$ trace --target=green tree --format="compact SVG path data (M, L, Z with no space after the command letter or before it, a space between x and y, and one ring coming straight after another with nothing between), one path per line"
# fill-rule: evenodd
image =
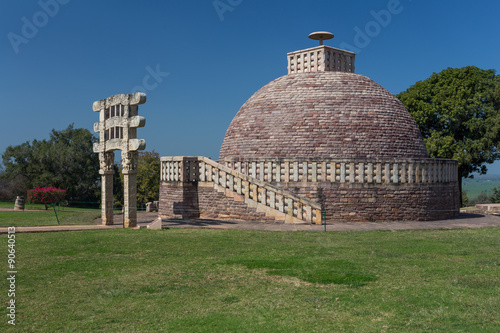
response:
M122 208L124 203L124 191L123 184L124 182L123 178L121 162L113 165L114 174L113 172L113 204L115 208Z
M500 77L495 74L495 70L483 70L473 66L459 68L449 68L437 73L433 73L430 78L418 82L397 96L411 113L421 131L430 157L452 159L458 160L459 180L460 187L462 178L472 177L472 173L486 174L487 170L486 164L492 163L500 157L500 153L497 148L500 138Z
M53 186L67 190L67 199L75 201L96 201L99 193L99 166L98 155L93 152L93 143L98 141L89 130L83 129L75 129L73 123L64 130L60 131L52 130L48 140L34 140L30 143L29 141L17 146L9 146L2 155L2 160L5 167L4 177L11 180L15 179L23 181L19 187L17 195L26 195L27 189L36 187Z
M137 202L138 206L143 206L148 202L159 200L160 171L161 163L159 154L153 150L152 152L140 152L139 154L137 170ZM115 172L113 181L114 191L114 203L115 207L121 207L123 204L123 189L124 189L121 163L119 163Z
M499 189L495 187L491 190L493 190L493 194L489 197L489 201L492 203L500 203L500 189Z
M474 206L477 204L484 204L491 203L490 199L490 195L489 197L483 190L475 199L470 200L470 203L468 203L472 206Z
M462 188L461 196L462 200L462 207L468 207L469 203L469 199L466 191Z
M161 163L159 154L153 150L152 152L143 152L139 153L137 181L137 189L138 205L144 205L148 202L159 200L160 173Z

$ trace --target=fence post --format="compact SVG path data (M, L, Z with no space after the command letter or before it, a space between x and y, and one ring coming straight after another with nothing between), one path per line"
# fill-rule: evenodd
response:
M57 213L55 209L55 203L52 203L53 210L57 220L58 224L59 226L60 224L59 220L58 218Z

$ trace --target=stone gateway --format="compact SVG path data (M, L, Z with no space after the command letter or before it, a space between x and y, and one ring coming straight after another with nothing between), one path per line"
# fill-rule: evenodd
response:
M121 150L122 160L122 171L124 178L124 226L128 228L136 227L137 221L137 187L136 182L137 176L138 150L144 150L146 143L144 139L137 139L137 128L145 126L145 118L138 115L138 105L146 103L146 94L138 92L133 94L118 94L93 103L93 110L100 115L99 122L94 123L94 131L99 133L99 143L95 143L93 148L94 152L99 154L101 181L101 196L102 224L107 225L113 224L113 196L114 150Z

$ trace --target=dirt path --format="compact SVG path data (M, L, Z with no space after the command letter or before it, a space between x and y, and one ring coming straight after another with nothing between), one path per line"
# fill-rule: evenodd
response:
M329 223L326 227L327 231L382 230L440 229L473 228L496 227L500 227L500 217L492 215L469 214L461 213L459 217L454 219L435 221L380 222L339 222ZM294 224L270 223L236 221L226 221L201 219L197 220L189 220L170 219L161 221L163 228L200 228L223 229L256 230L283 231L325 231L324 225ZM16 227L16 232L49 232L66 231L89 230L102 230L116 228L122 228L122 215L115 215L114 224L109 226L101 226L98 218L95 225L84 225L38 226ZM148 213L140 212L138 215L138 225L144 228L157 217L157 213ZM0 234L7 233L7 227L0 227Z

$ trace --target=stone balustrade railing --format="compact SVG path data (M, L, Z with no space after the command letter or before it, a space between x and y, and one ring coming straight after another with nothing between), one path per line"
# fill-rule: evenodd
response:
M188 182L199 181L198 174L198 158L196 157L172 156L167 157L161 157L161 181L166 182Z
M299 73L317 72L334 71L354 73L355 54L351 52L324 45L303 50L287 53L288 65L288 74Z
M454 160L432 159L389 159L385 160L365 159L337 159L325 160L303 159L277 159L263 158L261 159L247 159L243 160L233 159L228 159L223 162L225 166L238 172L269 183L304 182L320 182L402 184L423 183L441 183L458 181L458 162Z
M306 222L321 224L321 208L320 204L296 196L285 190L278 189L267 183L218 163L205 157L161 157L161 182L181 182L194 181L209 182L235 193L255 202L276 210L282 213Z

